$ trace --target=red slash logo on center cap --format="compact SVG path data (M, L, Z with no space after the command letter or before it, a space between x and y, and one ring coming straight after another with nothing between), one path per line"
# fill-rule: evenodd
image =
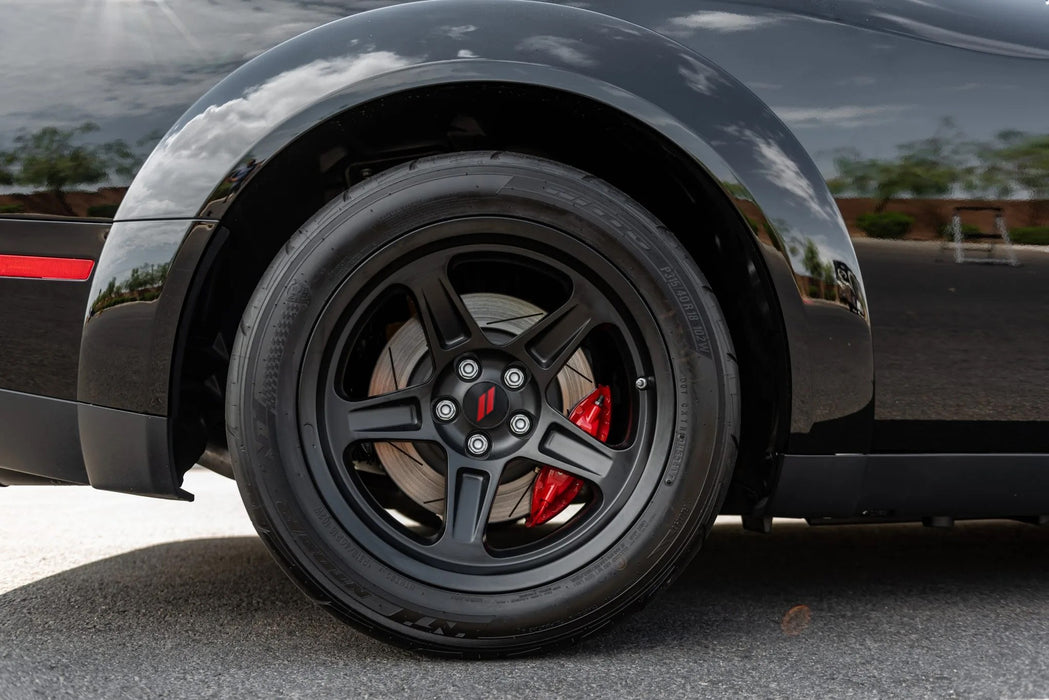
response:
M482 421L493 412L495 401L495 386L490 388L478 398L477 421Z
M496 384L486 382L473 385L463 398L464 414L477 428L488 429L493 429L500 425L504 419L509 408L509 402L506 393ZM476 414L472 409L476 404Z

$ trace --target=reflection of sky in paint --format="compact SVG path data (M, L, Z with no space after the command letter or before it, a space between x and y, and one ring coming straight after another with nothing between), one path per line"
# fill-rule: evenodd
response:
M755 14L747 14L732 12L707 10L698 11L685 15L672 17L657 29L663 33L676 38L689 38L698 30L710 30L726 33L744 32L784 20L782 17L772 17Z
M727 69L757 93L788 124L826 173L835 148L860 147L866 157L892 157L898 144L931 135L943 117L951 116L970 139L988 139L1003 127L1045 133L1049 90L1022 89L1026 85L1045 85L1049 63L942 47L929 42L834 23L864 19L891 32L907 32L983 50L998 51L1019 40L1028 55L1049 51L1049 10L1042 2L955 0L949 3L920 0L840 0L831 4L806 0L767 0L733 3L692 0L592 0L586 7L661 30ZM392 3L381 0L259 0L249 3L226 0L5 0L0 32L0 148L9 147L15 133L45 125L71 126L90 119L103 127L90 138L103 141L121 137L131 143L152 132L163 133L192 102L239 64L281 41L337 17ZM531 37L518 47L525 57L583 69L601 58L595 49L550 27L550 33ZM481 15L435 28L454 42L467 42L484 22ZM684 65L679 72L696 91L711 92L711 72ZM467 58L483 55L476 44L456 48L452 55ZM785 14L782 10L817 11L835 12L820 19ZM1006 9L1025 20L1008 26L1001 21Z
M807 209L816 217L832 220L837 218L837 210L833 201L822 200L809 179L804 176L794 159L785 152L776 141L744 128L732 129L732 136L752 145L754 152L753 156L769 180L788 192L794 200Z
M517 49L526 56L535 56L540 59L553 59L557 62L579 68L587 68L596 65L596 60L592 57L593 49L582 42L571 38L548 35L527 37L517 45Z
M141 170L126 198L135 208L120 213L125 217L146 217L163 215L177 208L177 203L165 200L165 194L176 191L175 182L196 181L211 182L213 162L226 163L235 162L276 124L288 119L327 94L353 82L407 65L409 60L387 51L368 51L331 60L317 60L281 73L239 97L209 108L163 139ZM150 186L150 191L139 191Z
M346 13L325 3L256 0L250 3L213 2L206 0L3 0L3 21L0 25L0 147L9 146L15 132L45 125L69 126L91 119L103 127L92 137L100 141L123 138L132 142L151 132L165 132L183 110L238 65L276 44Z
M1049 62L956 49L890 33L879 33L809 17L785 15L773 7L812 11L817 4L803 0L771 0L734 4L670 0L664 5L669 16L659 27L700 54L707 56L745 83L785 121L825 173L831 174L834 149L856 147L867 157L893 157L899 144L931 136L944 117L951 117L969 138L987 140L1006 127L1045 134L1049 109L1049 90L1033 88L1049 84ZM1049 53L1049 9L1042 3L1024 3L1014 0L980 4L974 0L923 5L915 0L887 0L875 3L841 0L830 7L881 13L883 27L993 51L1007 38L1032 42L1026 54ZM647 13L643 3L609 0L609 7L632 21L642 23ZM1005 9L1029 14L1037 29L1002 23ZM948 23L937 35L932 21ZM980 30L978 36L964 29Z

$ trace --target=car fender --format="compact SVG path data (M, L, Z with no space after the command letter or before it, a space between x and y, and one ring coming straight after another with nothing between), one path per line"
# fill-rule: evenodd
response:
M168 412L175 332L192 275L167 275L152 313L121 314L120 304L100 312L97 302L110 280L124 281L136 266L163 265L171 272L193 270L204 252L201 238L215 228L235 194L228 185L233 174L248 165L260 172L270 158L315 125L381 96L437 84L468 81L516 82L562 90L609 105L650 126L686 152L733 196L757 208L765 235L761 246L784 315L792 376L790 432L803 437L833 427L833 444L809 444L814 451L862 452L869 443L873 398L873 356L861 272L843 220L815 164L792 133L758 97L714 62L651 30L588 10L526 0L431 0L365 12L311 30L253 59L218 84L189 109L162 139L127 191L99 260L87 309L79 372L78 398L83 404L159 416ZM825 269L848 270L832 284L845 290L816 298L811 293L813 255ZM118 334L133 339L119 354L105 351ZM141 376L127 376L128 361L145 368Z

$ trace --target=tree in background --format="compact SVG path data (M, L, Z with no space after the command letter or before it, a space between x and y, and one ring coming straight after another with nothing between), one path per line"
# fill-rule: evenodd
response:
M993 142L976 146L976 152L982 166L974 183L974 189L992 193L999 198L1006 198L1020 192L1031 200L1030 218L1032 224L1042 221L1049 197L1049 135L1035 135L1015 130L1000 131Z
M952 192L958 184L972 177L967 162L971 148L951 120L945 119L935 134L928 138L903 144L897 147L898 155L894 160L863 159L855 149L840 150L834 161L839 174L827 183L835 195L850 194L877 199L874 212L882 212L891 200L902 195L909 195L916 198L944 197Z
M13 174L9 168L16 160L14 155L10 153L0 151L0 186L4 186L14 184L14 178Z
M78 143L83 136L98 130L98 126L89 122L69 129L48 126L31 133L22 134L15 138L16 149L11 156L20 166L13 178L16 183L29 185L52 192L68 213L74 214L64 194L76 186L98 184L113 175L131 177L137 157L122 139L99 144Z
M1032 135L1018 130L1007 130L999 133L994 142L979 145L977 152L983 165L978 182L984 188L992 191L1001 199L1020 191L1025 191L1034 199L1049 199L1049 135Z

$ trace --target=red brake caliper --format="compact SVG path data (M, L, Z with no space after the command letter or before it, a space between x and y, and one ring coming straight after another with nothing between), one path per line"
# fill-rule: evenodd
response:
M526 520L526 526L531 527L544 523L557 515L567 507L578 494L585 481L552 466L543 466L534 482L530 514ZM600 386L573 408L569 418L575 425L602 442L607 440L610 428L612 406L609 386Z

